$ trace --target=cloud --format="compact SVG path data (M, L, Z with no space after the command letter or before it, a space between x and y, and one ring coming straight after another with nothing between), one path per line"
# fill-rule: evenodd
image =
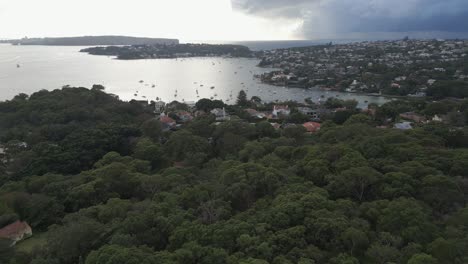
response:
M232 0L233 9L252 15L273 18L281 17L291 19L295 18L302 20L301 34L306 37L326 35L355 34L361 34L375 32L385 33L414 32L468 32L468 0L462 0L343 0Z
M296 17L302 13L302 8L308 6L311 2L315 2L319 0L291 0L287 1L283 0L231 0L233 8L252 14L256 14L264 16L271 16L280 15L284 17Z

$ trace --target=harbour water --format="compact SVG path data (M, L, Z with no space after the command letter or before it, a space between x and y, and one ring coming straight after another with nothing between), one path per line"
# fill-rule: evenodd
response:
M294 100L302 102L309 97L314 101L323 100L328 97L338 97L342 99L354 99L358 101L360 107L366 107L368 103L382 104L388 100L383 97L369 96L365 95L323 91L319 89L284 88L263 84L253 76L273 69L257 68L258 60L241 58L199 58L123 61L104 56L95 56L78 52L84 47L30 46L14 46L4 44L0 46L0 101L8 100L20 93L30 94L43 89L51 90L58 89L65 85L86 87L90 87L94 84L101 84L106 87L106 91L117 95L123 100L154 100L158 97L162 100L168 102L175 100L182 101L196 101L202 98L210 98L222 100L229 104L234 102L239 90L245 90L249 96L258 96L265 101L286 100Z

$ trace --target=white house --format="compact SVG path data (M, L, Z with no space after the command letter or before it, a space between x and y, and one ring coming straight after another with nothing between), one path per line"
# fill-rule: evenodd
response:
M221 110L221 108L216 108L211 111L212 114L215 115L216 119L216 121L226 121L230 120L230 116L226 113L224 106Z
M285 116L289 116L291 111L290 110L288 106L280 105L274 105L273 111L272 114L277 117L278 116L282 115Z

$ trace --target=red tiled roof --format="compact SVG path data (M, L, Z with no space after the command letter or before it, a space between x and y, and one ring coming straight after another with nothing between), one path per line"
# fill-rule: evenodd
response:
M167 116L164 116L160 117L160 122L168 124L172 123L176 123L175 120Z
M188 116L192 116L191 113L190 113L186 111L181 111L177 114L180 116L184 116L182 115Z
M306 128L307 132L312 132L310 133L316 132L320 129L321 125L320 123L314 122L308 122L303 124L303 126Z
M283 105L275 105L275 107L274 108L278 110L289 110L289 107L286 105L287 106Z
M0 229L0 238L4 238L11 239L15 240L16 239L23 236L26 233L30 232L31 228L30 227L26 222L17 221Z
M258 111L254 109L249 108L244 110L250 114L257 114L258 112Z

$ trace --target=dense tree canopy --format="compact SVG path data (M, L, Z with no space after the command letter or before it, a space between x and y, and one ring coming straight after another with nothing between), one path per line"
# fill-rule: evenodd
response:
M8 149L0 170L0 227L18 220L28 221L35 235L13 247L0 239L0 262L12 264L33 263L71 264L156 263L239 263L254 264L314 263L355 264L362 263L459 264L468 263L468 209L466 205L468 190L468 153L465 128L433 123L422 124L409 131L375 128L385 120L396 117L404 111L429 111L433 114L453 111L435 105L396 101L377 108L376 117L357 112L355 104L329 100L326 105L346 108L342 117L322 123L320 132L308 134L302 126L291 125L277 131L267 120L251 124L243 119L232 117L230 121L218 123L209 115L199 117L175 131L164 131L152 114L152 110L134 102L122 102L99 89L67 88L50 92L42 91L29 96L20 95L9 101L0 103L0 143ZM200 111L222 106L218 102L203 100L196 105ZM248 103L241 93L239 104Z

